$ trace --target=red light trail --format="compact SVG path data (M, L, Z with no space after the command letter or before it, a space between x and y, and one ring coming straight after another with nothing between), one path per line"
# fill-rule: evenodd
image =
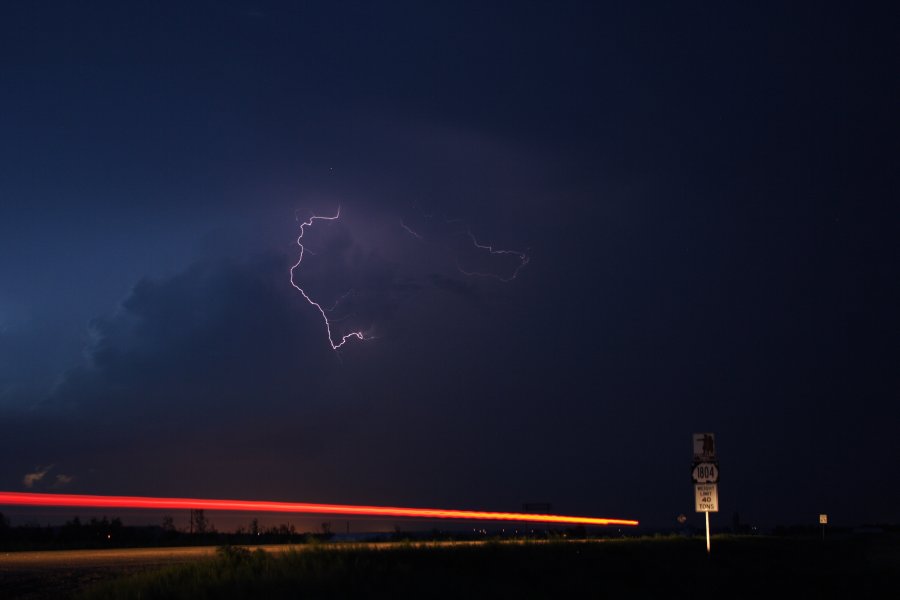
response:
M0 492L0 505L58 507L161 509L196 509L230 511L266 512L324 515L328 514L379 517L407 517L411 518L501 521L517 521L604 526L608 525L637 526L640 522L633 520L541 514L436 509L323 504L262 501L119 496Z

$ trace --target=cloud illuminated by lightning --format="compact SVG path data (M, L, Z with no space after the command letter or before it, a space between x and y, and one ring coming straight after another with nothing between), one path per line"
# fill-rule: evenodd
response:
M316 220L334 221L340 219L341 209L339 205L335 216L312 216L300 225L300 231L297 241L300 251L298 261L290 268L290 282L293 287L301 293L308 303L316 308L321 315L325 324L329 343L332 349L336 351L344 345L351 338L356 338L361 340L367 339L362 331L357 331L346 334L341 337L340 341L336 343L331 330L331 324L326 313L322 306L311 298L294 280L294 275L295 271L302 261L306 250L302 242L306 227L311 227ZM344 294L329 310L333 310L336 305L348 294Z
M26 474L23 478L22 482L25 488L30 488L34 487L34 484L42 480L53 467L53 465L43 467L36 467L35 472Z
M512 250L494 249L492 245L479 243L474 234L469 230L468 234L476 248L487 250L492 255L512 255L518 257L520 263L509 277L505 277L492 273L471 272L464 270L457 262L457 269L463 274L469 276L490 277L505 282L513 281L517 276L520 270L524 268L530 261L530 257L526 253Z

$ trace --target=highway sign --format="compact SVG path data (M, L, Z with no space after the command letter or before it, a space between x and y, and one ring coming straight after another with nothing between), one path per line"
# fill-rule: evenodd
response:
M692 471L692 479L695 484L704 483L719 483L719 472L718 463L712 462L702 462L694 465Z
M695 463L704 462L716 462L717 454L714 434L710 433L698 433L693 435L693 454Z
M819 517L819 523L825 526L828 522L828 518L827 514L820 514Z
M717 484L712 483L706 484L695 484L695 508L696 512L718 512L718 503Z

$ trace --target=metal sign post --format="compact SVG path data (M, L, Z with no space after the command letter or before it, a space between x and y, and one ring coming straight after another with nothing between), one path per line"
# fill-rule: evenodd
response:
M706 545L707 553L709 554L711 550L710 536L709 515L709 511L705 511L706 536Z
M714 435L710 433L693 434L693 448L692 479L695 490L695 511L705 513L706 547L708 555L711 549L709 512L718 512L718 493L717 486L719 479L719 468Z

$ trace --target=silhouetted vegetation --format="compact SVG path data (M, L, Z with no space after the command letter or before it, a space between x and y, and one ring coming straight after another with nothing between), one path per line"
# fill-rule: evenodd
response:
M158 538L157 528L149 527L125 527L119 518L110 519L105 516L99 519L93 518L84 522L77 516L61 526L41 526L32 522L13 527L0 514L0 549L7 550L58 548L84 548L127 546L143 543Z
M198 546L288 544L317 543L346 538L333 531L331 522L322 522L316 532L300 532L293 524L287 523L262 527L256 517L234 532L220 532L202 510L189 512L187 525L179 530L172 515L163 515L159 525L141 526L124 525L120 518L93 518L83 522L77 515L61 526L42 526L32 522L12 527L0 512L0 551L59 549L80 549L175 546ZM583 539L589 536L584 527L563 527L550 529L532 528L506 528L446 531L435 529L429 531L396 529L392 532L366 535L365 541L455 540L516 539ZM590 537L622 537L625 533L612 529L591 532Z
M178 530L171 515L163 516L160 526L128 526L123 524L120 518L109 518L105 516L84 521L78 515L60 526L42 526L32 522L11 527L7 518L0 512L0 550L8 551L25 550L140 547L237 544L267 544L304 543L311 535L316 539L328 539L318 534L299 534L292 524L283 524L260 529L255 518L248 529L240 528L235 532L223 533L216 530L212 522L200 511L192 511L187 529Z
M220 549L217 558L164 569L102 584L84 596L89 599L124 598L339 598L452 597L456 598L519 597L695 597L699 594L721 598L798 597L873 597L881 590L896 590L900 579L900 544L894 535L875 538L848 538L831 543L758 536L715 538L714 553L708 557L700 539L666 538L596 542L492 543L477 546L423 547L402 543L389 550L369 548L322 546L277 555L228 546Z

